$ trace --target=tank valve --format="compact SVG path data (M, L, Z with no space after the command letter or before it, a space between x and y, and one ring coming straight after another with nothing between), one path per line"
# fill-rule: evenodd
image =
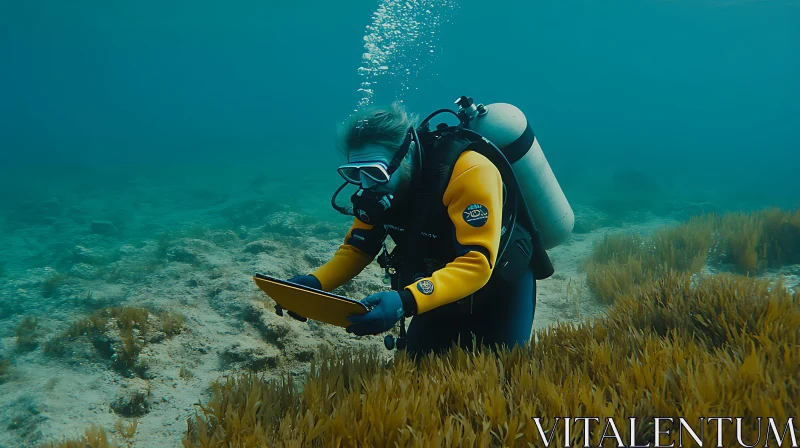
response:
M453 103L458 105L459 107L458 115L464 120L469 120L473 118L479 114L479 110L474 103L473 98L464 96L461 96Z
M471 97L461 96L454 103L458 105L463 109L467 109L475 103Z

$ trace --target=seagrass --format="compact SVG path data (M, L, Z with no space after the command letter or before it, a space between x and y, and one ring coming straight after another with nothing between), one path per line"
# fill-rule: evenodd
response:
M589 416L601 418L600 429L608 418L682 417L698 425L700 417L727 415L744 417L744 440L755 441L758 416L785 419L796 414L800 396L800 307L788 289L760 280L729 274L695 278L673 271L619 298L606 316L577 324L560 323L539 332L529 346L494 352L480 346L469 352L456 347L442 357L429 356L416 363L401 354L384 366L375 353L321 351L302 390L294 386L290 377L281 382L269 382L254 374L234 376L216 384L210 401L199 405L196 415L189 419L184 447L333 446L542 446L533 417L541 417L542 428L551 428L558 416ZM636 443L655 443L652 425L637 428ZM576 426L568 442L573 446L582 443L583 433ZM723 427L723 437L735 441L735 427ZM603 431L593 431L592 446L598 446ZM563 432L553 433L555 443L563 447ZM620 435L628 441L630 429L619 426ZM614 439L606 439L601 446L616 446Z

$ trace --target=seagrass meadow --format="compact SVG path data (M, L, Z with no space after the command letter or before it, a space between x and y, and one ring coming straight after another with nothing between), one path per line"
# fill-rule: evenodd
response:
M544 429L561 428L560 417L597 417L588 434L581 423L573 425L569 434L560 429L546 433L552 446L619 446L619 439L602 436L609 421L627 422L630 417L646 423L633 427L619 424L615 430L625 446L632 439L640 446L715 446L719 436L725 445L792 446L788 431L782 444L767 438L767 417L779 424L778 433L800 413L800 309L797 287L791 288L769 272L796 260L800 213L770 209L750 214L706 215L646 236L626 235L603 239L585 263L591 289L598 299L610 304L605 314L576 323L559 323L535 333L529 345L512 349L479 347L466 351L455 346L444 355L413 360L400 353L387 363L373 350L318 351L305 378L298 383L289 375L281 381L268 381L255 372L218 379L210 399L198 404L195 414L188 419L183 447L342 446L546 446L535 417ZM49 447L117 446L102 429L92 427L79 439L43 445ZM700 445L677 428L679 417L705 436ZM706 419L721 416L740 418L739 425L727 424L720 428ZM661 436L656 438L655 417L674 419L661 425Z
M786 211L776 208L769 208L750 213L708 214L694 217L676 226L664 228L646 236L635 234L619 234L605 237L595 248L585 264L588 285L598 299L611 304L623 292L629 291L634 287L661 277L671 270L691 274L701 274L705 266L708 273L721 271L753 276L765 274L768 269L779 269L784 266L800 264L800 210Z

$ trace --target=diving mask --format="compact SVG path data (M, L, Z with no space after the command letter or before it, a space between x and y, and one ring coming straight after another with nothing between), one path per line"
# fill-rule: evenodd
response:
M413 139L414 131L411 127L406 134L404 142L395 153L393 158L388 165L381 161L376 161L349 163L341 166L337 169L339 173L345 181L351 184L362 186L362 174L367 178L377 184L383 184L388 183L393 173L398 169L409 150Z
M389 167L385 164L381 162L364 162L362 163L351 163L343 165L338 168L338 172L345 181L351 184L358 185L362 185L362 175L368 178L375 183L380 184L388 183L391 175L388 171Z

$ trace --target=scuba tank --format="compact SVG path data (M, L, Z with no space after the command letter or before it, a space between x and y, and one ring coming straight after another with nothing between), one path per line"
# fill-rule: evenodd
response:
M557 246L564 242L573 230L574 224L574 214L524 114L515 106L505 103L495 103L485 106L481 104L475 105L472 98L463 96L454 102L459 106L458 115L467 128L486 138L497 146L508 160L513 170L533 221L539 230L544 248L549 249Z

